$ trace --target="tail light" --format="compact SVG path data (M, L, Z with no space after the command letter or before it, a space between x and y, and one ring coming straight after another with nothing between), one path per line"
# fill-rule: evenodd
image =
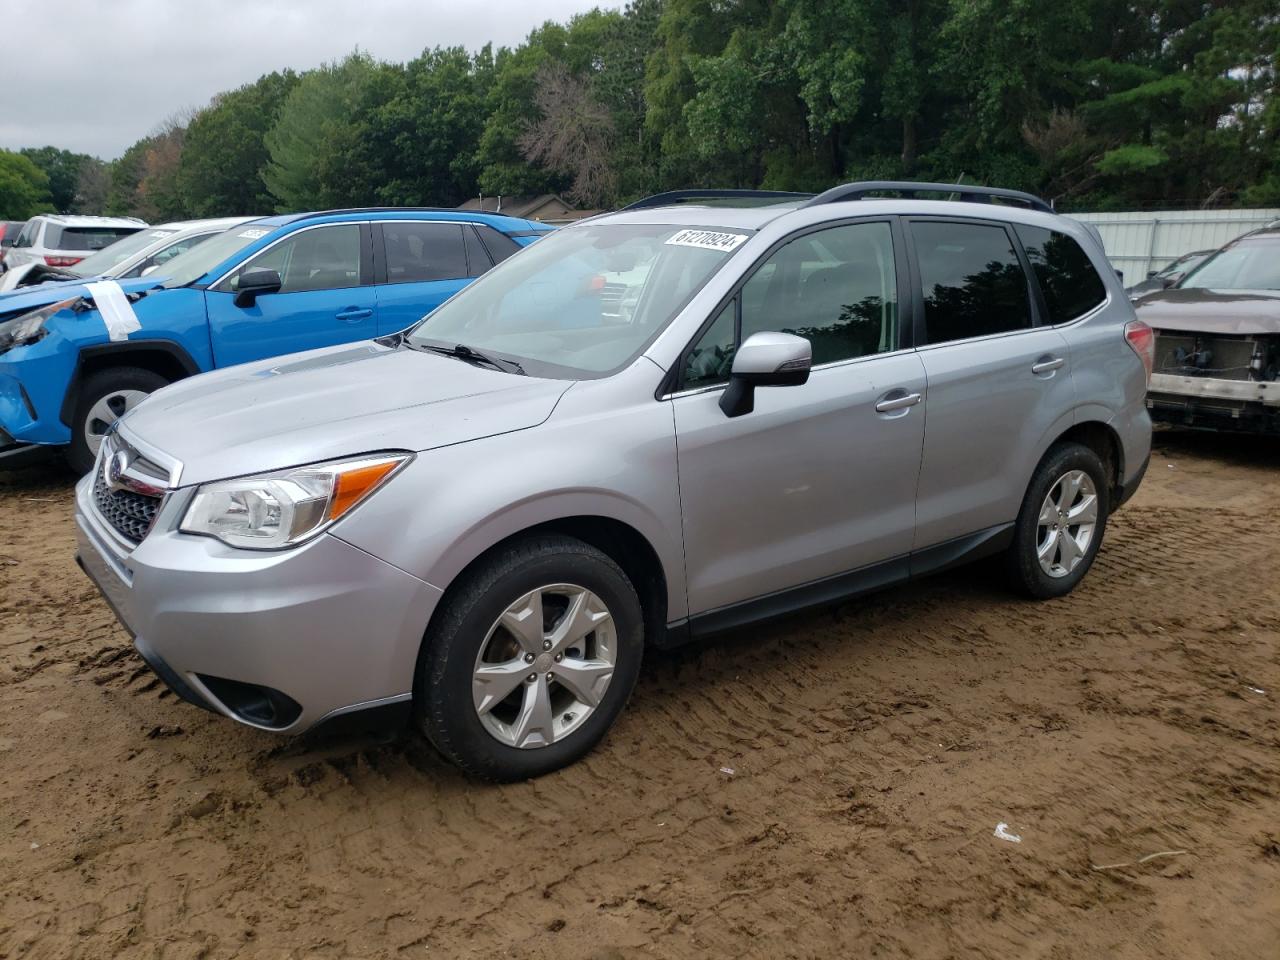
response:
M68 267L77 264L84 258L80 257L54 256L47 256L44 258L47 265L53 267Z
M1145 369L1147 383L1149 387L1154 364L1155 344L1155 331L1147 324L1139 319L1126 323L1124 330L1125 340L1138 356L1142 362Z

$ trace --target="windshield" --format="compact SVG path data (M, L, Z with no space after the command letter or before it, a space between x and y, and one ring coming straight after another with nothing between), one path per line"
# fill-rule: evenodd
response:
M639 353L747 238L750 231L663 225L600 224L566 228L537 242L494 269L423 320L406 338L408 345L453 347L459 343L477 351L519 361L532 375L564 378L589 377L618 369Z
M197 280L222 262L250 244L273 231L276 227L241 225L207 240L168 261L160 270L166 278L163 287L168 289L187 285Z
M1230 290L1280 290L1280 240L1260 239L1235 245L1212 256L1185 277L1179 288Z
M80 277L111 276L113 268L160 240L174 234L174 230L147 229L130 235L81 261L69 271Z

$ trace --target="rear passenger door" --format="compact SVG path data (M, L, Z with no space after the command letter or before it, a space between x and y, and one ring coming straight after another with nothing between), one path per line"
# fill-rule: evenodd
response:
M916 509L915 549L919 550L1014 521L1045 437L1053 429L1071 425L1075 401L1067 342L1057 330L1040 324L1040 312L1023 255L1011 228L993 221L912 218L907 222L917 320L916 340L928 383L924 446Z
M492 266L494 261L472 224L455 221L414 221L397 219L374 222L376 290L379 334L384 335L401 330L419 320Z

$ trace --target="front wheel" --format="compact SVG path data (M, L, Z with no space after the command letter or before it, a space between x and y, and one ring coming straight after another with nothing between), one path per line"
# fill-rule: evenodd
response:
M65 454L69 466L79 474L83 475L91 470L105 434L116 421L153 392L169 383L165 377L146 369L134 367L115 367L92 374L85 381L80 390L72 425L72 440Z
M1076 586L1091 567L1102 541L1109 512L1108 487L1105 468L1094 450L1078 443L1060 443L1050 449L1037 468L1027 489L1015 527L1015 538L1006 555L1006 565L1014 586L1030 596L1043 599L1064 596Z
M502 782L535 777L577 761L600 741L622 710L637 680L643 651L643 617L635 589L619 566L597 548L567 536L535 537L505 549L483 562L449 593L423 644L415 686L415 704L420 728L443 755L470 774Z

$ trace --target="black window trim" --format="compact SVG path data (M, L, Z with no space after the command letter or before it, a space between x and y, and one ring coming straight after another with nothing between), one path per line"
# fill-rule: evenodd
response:
M911 274L911 294L915 327L914 336L917 350L931 350L959 344L966 344L1027 333L1049 326L1043 319L1046 314L1041 307L1041 295L1026 255L1011 223L1006 220L966 216L926 215L902 216ZM1032 323L1025 327L935 343L928 342L920 267L910 226L918 222L936 222L999 227L1003 229L1023 271Z
M771 244L743 271L727 294L722 297L693 335L686 343L657 387L655 400L666 400L724 389L728 381L691 388L684 387L684 375L690 351L696 346L730 302L736 300L734 319L735 344L741 340L741 291L758 270L785 245L804 236L837 227L880 222L889 224L893 249L897 295L899 344L892 350L843 359L813 366L814 371L897 355L914 348L916 308L909 295L906 253L907 240L900 217L891 213L835 219L809 225L795 230Z

